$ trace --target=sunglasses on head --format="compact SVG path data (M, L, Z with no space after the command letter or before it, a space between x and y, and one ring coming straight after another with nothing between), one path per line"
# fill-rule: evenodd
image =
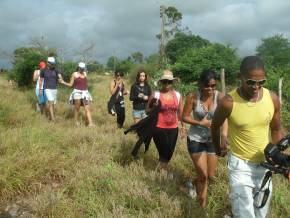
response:
M166 80L161 80L161 83L164 84L172 84L173 82L174 81L170 80L164 79Z
M259 85L257 86L262 86L266 83L266 79L259 80L247 79L246 82L247 85L252 86Z

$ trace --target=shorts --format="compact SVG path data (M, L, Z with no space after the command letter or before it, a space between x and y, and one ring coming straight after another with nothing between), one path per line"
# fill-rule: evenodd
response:
M45 89L45 93L47 101L51 102L55 102L53 103L56 104L57 98L57 89Z
M132 112L133 118L135 118L142 119L146 117L147 117L147 115L145 111L146 110L134 110L134 108Z
M192 141L188 138L187 139L187 144L188 152L192 154L193 153L200 153L205 152L209 154L216 154L215 149L215 148L212 142L208 142L204 143L200 142Z

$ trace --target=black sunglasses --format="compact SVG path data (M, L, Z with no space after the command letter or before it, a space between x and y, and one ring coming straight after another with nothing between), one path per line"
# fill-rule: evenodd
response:
M252 86L259 85L257 86L262 86L266 83L266 79L259 80L247 79L246 82L247 85Z
M159 81L163 84L172 84L173 82L173 80L168 80L167 79Z
M216 84L205 84L204 87L207 88L215 88L216 86Z

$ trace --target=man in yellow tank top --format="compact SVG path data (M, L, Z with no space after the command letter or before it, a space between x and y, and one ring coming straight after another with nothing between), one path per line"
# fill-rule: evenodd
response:
M255 56L248 56L243 59L240 68L240 72L241 86L235 90L232 91L222 99L221 103L217 108L212 121L212 141L216 147L217 155L223 156L227 153L227 148L220 144L220 128L224 121L228 118L229 132L229 141L230 149L228 163L228 170L230 189L230 200L234 217L242 217L249 218L266 217L267 212L270 204L271 193L265 206L261 208L255 206L254 197L255 193L260 189L262 181L267 170L259 164L264 161L264 149L270 141L275 144L282 138L280 119L280 105L278 97L267 89L262 87L266 81L264 66L261 60ZM271 180L267 186L272 190ZM268 134L270 129L271 137Z

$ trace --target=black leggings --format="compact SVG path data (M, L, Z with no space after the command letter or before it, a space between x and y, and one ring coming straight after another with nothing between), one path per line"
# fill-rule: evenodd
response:
M161 128L156 128L156 131L153 136L153 139L158 151L159 155L159 161L162 162L166 162L166 163L170 161L174 152L177 140L178 134L178 128L171 129Z
M119 128L122 128L125 120L125 105L123 104L116 103L115 106L115 108L117 116L117 123Z

